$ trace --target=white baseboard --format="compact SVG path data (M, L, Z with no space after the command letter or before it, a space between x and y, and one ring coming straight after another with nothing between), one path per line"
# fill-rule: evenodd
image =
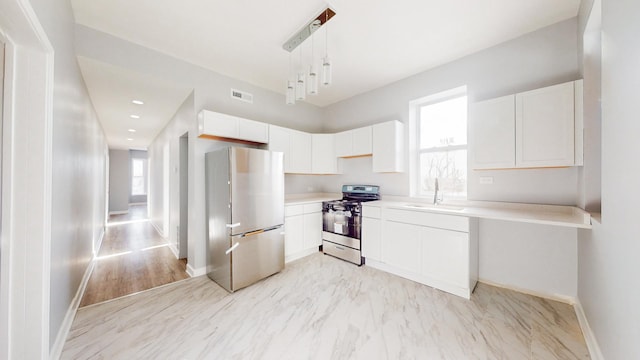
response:
M110 210L109 215L119 215L128 214L128 210L124 210L122 211L111 211Z
M50 359L55 360L59 359L62 353L63 349L77 311L87 286L89 280L95 266L95 257L89 264L85 272L81 282L64 318L55 341L50 352Z
M172 252L176 258L177 259L179 259L179 255L178 250L176 244L170 244L169 242L169 248Z
M557 294L551 294L514 286L498 283L488 280L480 278L478 282L486 284L492 286L507 289L526 294L543 298L560 302L565 303L570 305L574 305L577 301L576 297L572 296Z
M285 257L285 264L302 258L316 253L319 252L319 249L316 245L315 247L303 250L294 254L291 254Z
M603 360L604 358L601 351L596 339L595 335L592 331L590 327L582 306L579 300L574 304L574 308L589 352L591 360Z
M134 205L134 206L141 205L147 205L147 203L145 202L137 202L133 203L130 203L128 204L129 206Z
M99 237L99 239L96 245L95 252L93 255L94 259L98 256L103 241L106 233L105 230L105 226L102 226L101 229L101 233Z
M189 264L187 264L186 270L187 274L191 277L195 277L205 275L206 273L206 267L202 267L197 269L195 269Z
M165 235L163 231L155 222L151 221L150 222L152 225L156 230L161 237L165 239L167 238L166 233Z

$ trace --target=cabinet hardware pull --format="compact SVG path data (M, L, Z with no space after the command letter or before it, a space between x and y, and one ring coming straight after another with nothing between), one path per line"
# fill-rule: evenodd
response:
M233 224L226 224L226 227L229 228L234 228L240 226L240 223L235 223Z

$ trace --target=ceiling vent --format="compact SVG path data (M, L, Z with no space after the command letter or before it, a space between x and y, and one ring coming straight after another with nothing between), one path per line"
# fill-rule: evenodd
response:
M232 88L230 93L232 98L243 101L249 103L253 103L253 95L249 93L238 90Z

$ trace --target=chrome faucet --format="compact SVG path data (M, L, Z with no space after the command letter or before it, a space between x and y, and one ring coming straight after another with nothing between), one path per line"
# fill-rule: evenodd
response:
M435 181L435 188L433 204L436 205L438 204L438 193L439 189L438 178L436 178Z

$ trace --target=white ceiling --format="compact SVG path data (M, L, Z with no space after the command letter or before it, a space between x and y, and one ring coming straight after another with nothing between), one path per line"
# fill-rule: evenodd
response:
M125 69L82 57L78 57L78 62L91 98L107 138L109 149L146 149L153 140L171 118L192 89L179 88L172 84ZM133 104L132 100L140 100L145 103L141 105ZM138 119L131 118L130 115L138 115ZM129 133L129 128L136 131Z
M307 102L321 107L385 85L576 15L581 0L335 0L328 4L338 13L329 22L329 52L333 65L333 85L327 88L321 87L319 96L307 96ZM175 1L165 0L72 0L76 22L255 85L283 94L288 72L289 53L281 48L284 42L328 5L320 0L267 0L261 1L239 0L232 1L208 0ZM315 32L316 58L324 53L325 28ZM310 58L311 43L308 39L302 46L304 57ZM89 85L91 95L101 84ZM300 56L296 48L293 58L296 63ZM98 109L101 121L107 121ZM107 97L109 88L101 91Z

